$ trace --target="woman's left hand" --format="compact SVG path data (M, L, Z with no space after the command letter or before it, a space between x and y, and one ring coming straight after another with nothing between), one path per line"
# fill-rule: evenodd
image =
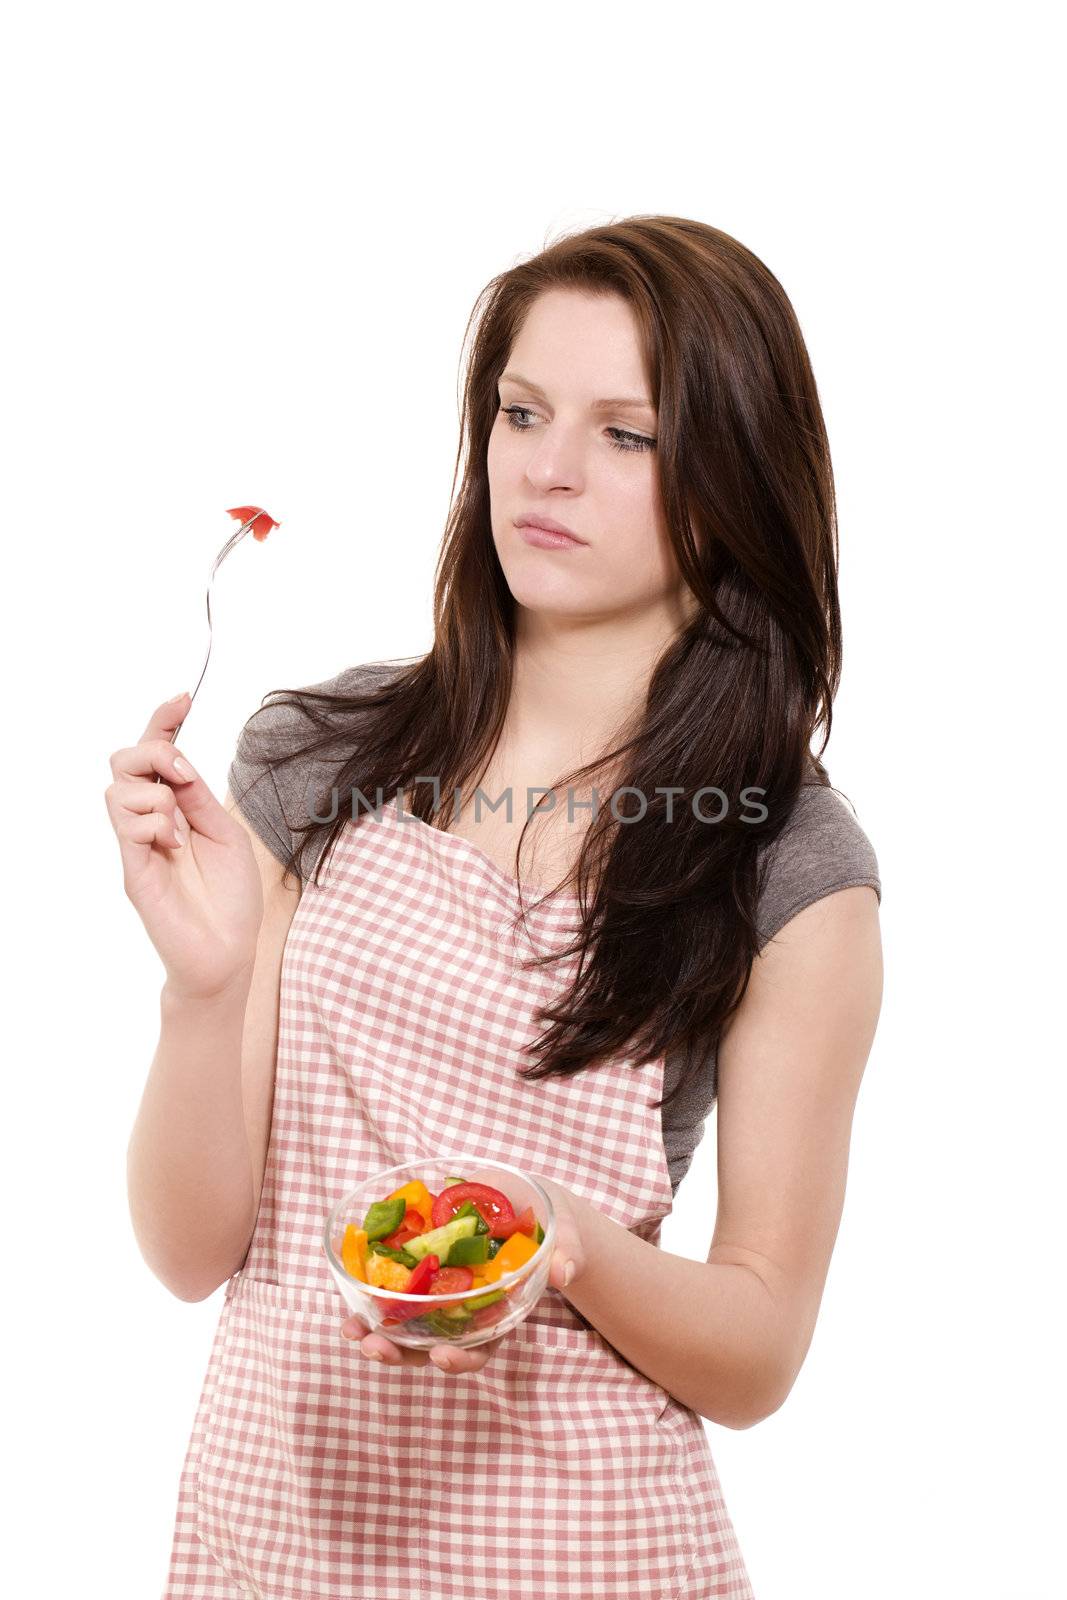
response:
M424 1366L431 1358L440 1370L455 1373L476 1371L483 1367L506 1335L469 1349L459 1348L449 1343L433 1345L428 1350L398 1346L378 1332L370 1332L367 1321L356 1314L342 1321L341 1334L351 1340L360 1340L359 1349L365 1357L396 1366ZM564 1187L538 1174L533 1175L549 1195L554 1210L557 1232L547 1285L562 1291L581 1274L586 1263L580 1225L581 1209L586 1203ZM565 1276L569 1264L573 1264L573 1270L565 1284Z

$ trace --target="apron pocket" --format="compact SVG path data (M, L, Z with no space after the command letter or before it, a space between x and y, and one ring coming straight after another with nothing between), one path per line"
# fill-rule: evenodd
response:
M669 1392L627 1361L595 1328L568 1328L527 1318L506 1337L516 1337L517 1343L534 1351L557 1355L556 1368L570 1377L585 1364L591 1376L595 1374L598 1380L606 1375L616 1379L622 1392L627 1393L634 1403L646 1403L651 1405L658 1420L672 1400Z

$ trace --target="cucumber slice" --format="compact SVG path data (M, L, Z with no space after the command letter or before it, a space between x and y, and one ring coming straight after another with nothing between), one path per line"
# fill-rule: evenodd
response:
M452 1323L465 1322L470 1320L471 1313L467 1302L442 1306L439 1313L441 1317Z
M449 1223L405 1241L404 1249L418 1261L431 1253L437 1254L441 1263L446 1261L453 1245L458 1239L472 1236L476 1230L476 1219L469 1216L453 1218Z
M442 1311L437 1311L425 1315L420 1319L424 1327L429 1331L447 1338L455 1338L463 1332L471 1317L467 1316L460 1320L444 1316Z

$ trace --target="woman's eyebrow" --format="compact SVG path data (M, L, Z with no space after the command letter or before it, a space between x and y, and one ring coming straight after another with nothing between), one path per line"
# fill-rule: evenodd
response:
M592 406L593 410L610 410L626 407L634 409L642 409L654 412L654 408L648 400L642 397L615 397L596 400ZM548 397L540 386L514 372L505 372L500 375L499 383L508 380L530 391L546 401Z

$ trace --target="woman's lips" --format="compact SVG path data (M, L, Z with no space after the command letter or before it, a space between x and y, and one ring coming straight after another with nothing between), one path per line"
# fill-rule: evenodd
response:
M550 531L533 524L523 524L517 529L520 535L528 544L538 547L555 549L580 548L582 542L568 535Z

